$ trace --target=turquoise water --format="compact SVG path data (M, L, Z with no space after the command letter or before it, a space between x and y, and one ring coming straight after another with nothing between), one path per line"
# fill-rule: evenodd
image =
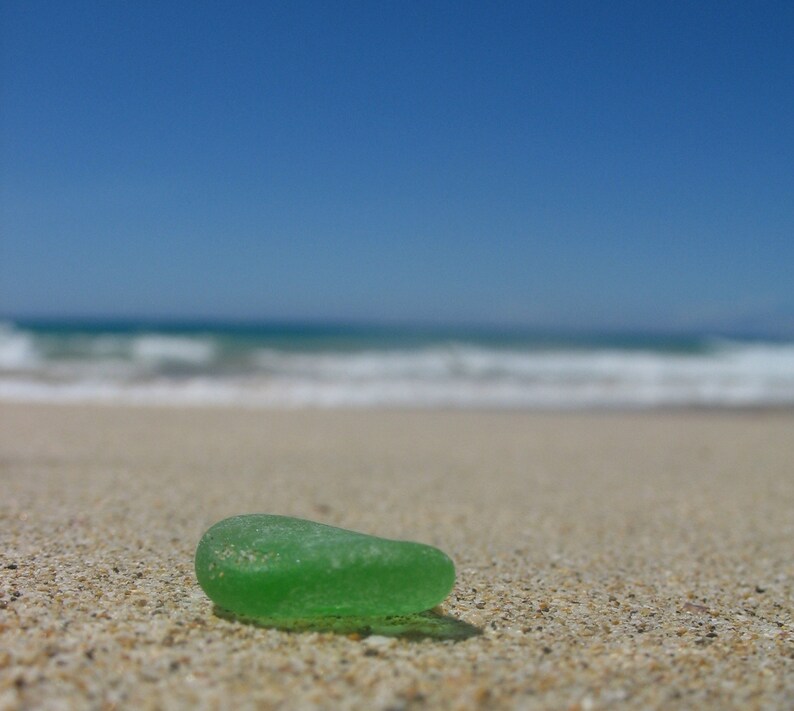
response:
M654 335L634 333L565 334L561 333L453 328L395 328L334 325L281 324L8 321L0 324L0 400L99 401L157 404L230 404L297 407L370 406L540 408L694 406L754 406L794 404L794 343L777 340L719 338L707 335Z

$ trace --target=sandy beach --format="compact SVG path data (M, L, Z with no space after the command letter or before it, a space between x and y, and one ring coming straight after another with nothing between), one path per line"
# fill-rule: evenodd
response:
M566 709L641 708L785 709L794 707L794 418L792 412L517 413L513 412L193 409L95 406L2 405L0 412L0 709L229 708L293 709L538 708ZM221 518L246 511L293 515L386 537L427 542L445 550L457 565L457 585L443 606L427 617L363 629L270 629L218 616L194 579L193 553L203 531Z

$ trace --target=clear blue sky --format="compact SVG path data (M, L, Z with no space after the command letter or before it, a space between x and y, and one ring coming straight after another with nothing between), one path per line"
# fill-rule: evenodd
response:
M346 2L2 2L0 16L2 74L0 178L0 313L48 316L127 316L457 322L604 328L759 327L792 330L794 322L794 3L790 2Z

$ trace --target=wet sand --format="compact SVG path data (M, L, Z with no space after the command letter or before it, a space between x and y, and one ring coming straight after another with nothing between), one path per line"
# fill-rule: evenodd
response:
M790 412L699 412L543 414L496 412L278 411L15 405L0 402L0 709L225 708L435 709L766 708L794 708L794 414ZM271 629L218 615L195 581L191 559L201 532L222 517L247 511L294 515L374 534L433 543L450 554L459 569L455 590L439 610L413 619L294 625L292 630Z

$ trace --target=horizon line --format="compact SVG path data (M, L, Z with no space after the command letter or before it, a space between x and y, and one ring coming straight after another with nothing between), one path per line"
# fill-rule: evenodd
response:
M25 328L70 327L145 328L164 328L194 330L203 328L210 330L247 330L274 329L297 330L379 332L416 333L439 332L513 336L576 337L631 336L637 337L674 338L698 337L791 340L794 336L791 330L756 327L702 325L673 327L667 325L655 326L617 325L587 326L583 325L492 321L435 320L372 318L343 318L251 316L145 315L77 314L13 314L0 312L0 325L6 323Z

